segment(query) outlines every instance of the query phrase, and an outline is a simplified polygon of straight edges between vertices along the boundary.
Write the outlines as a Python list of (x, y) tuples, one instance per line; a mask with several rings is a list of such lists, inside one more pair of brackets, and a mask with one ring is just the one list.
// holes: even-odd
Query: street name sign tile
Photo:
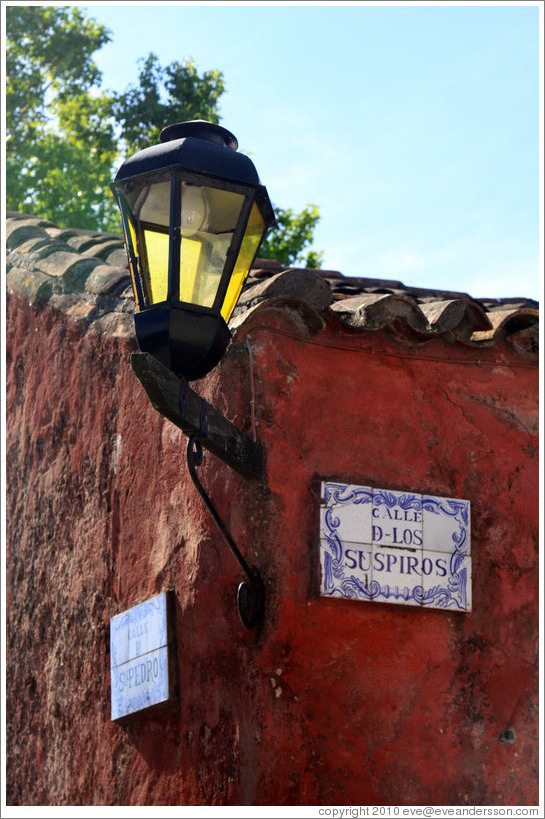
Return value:
[(135, 606), (111, 619), (110, 624), (111, 706), (111, 720), (122, 720), (140, 712), (166, 706), (174, 701), (173, 676), (169, 653), (172, 627), (170, 622), (168, 593), (164, 592)]
[(467, 612), (471, 610), (471, 568), (470, 501), (412, 492), (403, 492), (336, 482), (321, 482), (320, 533), (321, 596)]

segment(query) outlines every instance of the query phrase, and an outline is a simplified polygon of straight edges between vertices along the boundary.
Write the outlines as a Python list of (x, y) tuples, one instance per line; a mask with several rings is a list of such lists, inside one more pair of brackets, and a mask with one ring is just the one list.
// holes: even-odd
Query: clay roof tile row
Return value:
[[(233, 318), (237, 326), (259, 305), (272, 299), (278, 304), (304, 303), (305, 307), (320, 314), (327, 312), (337, 319), (341, 327), (360, 332), (388, 328), (400, 342), (411, 345), (424, 343), (438, 336), (453, 343), (475, 346), (490, 346), (502, 337), (510, 342), (520, 355), (534, 359), (538, 357), (539, 337), (539, 314), (537, 301), (523, 298), (497, 299), (473, 299), (466, 293), (406, 286), (401, 281), (359, 277), (347, 277), (338, 271), (283, 267), (278, 261), (258, 259), (247, 280)], [(46, 301), (98, 331), (127, 336), (132, 335), (134, 305), (125, 251), (121, 235), (71, 228), (60, 228), (48, 221), (24, 214), (8, 212), (6, 228), (7, 265), (7, 287), (30, 301)]]

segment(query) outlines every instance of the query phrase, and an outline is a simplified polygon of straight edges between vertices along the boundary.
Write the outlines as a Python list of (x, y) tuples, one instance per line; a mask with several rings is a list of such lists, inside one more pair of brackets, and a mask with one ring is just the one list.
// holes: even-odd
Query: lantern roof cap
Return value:
[(238, 142), (235, 136), (227, 129), (219, 125), (203, 120), (194, 120), (184, 122), (171, 124), (163, 129), (160, 133), (160, 139), (161, 143), (182, 139), (190, 137), (203, 140), (236, 151), (238, 148)]
[(171, 124), (161, 131), (160, 143), (150, 146), (128, 157), (119, 168), (115, 178), (116, 183), (137, 176), (175, 169), (254, 187), (262, 187), (257, 171), (251, 159), (242, 153), (237, 152), (238, 142), (232, 133), (221, 126), (201, 120)]

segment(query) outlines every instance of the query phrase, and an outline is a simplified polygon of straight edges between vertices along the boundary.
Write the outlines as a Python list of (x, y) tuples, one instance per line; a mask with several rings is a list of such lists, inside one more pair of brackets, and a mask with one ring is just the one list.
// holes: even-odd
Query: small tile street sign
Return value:
[(174, 700), (174, 691), (172, 670), (169, 666), (169, 648), (171, 627), (167, 593), (165, 592), (142, 603), (112, 618), (110, 624), (111, 692), (111, 720), (119, 720), (150, 708), (163, 707)]
[(321, 596), (467, 612), (471, 610), (471, 566), (470, 501), (332, 482), (322, 482), (320, 520)]

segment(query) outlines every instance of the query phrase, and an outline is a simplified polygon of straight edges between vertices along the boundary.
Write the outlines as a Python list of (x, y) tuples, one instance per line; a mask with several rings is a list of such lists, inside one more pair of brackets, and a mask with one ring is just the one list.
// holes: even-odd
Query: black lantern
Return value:
[(266, 230), (275, 223), (273, 210), (265, 187), (261, 185), (256, 169), (249, 158), (237, 152), (238, 144), (235, 136), (222, 127), (205, 121), (198, 120), (170, 125), (160, 133), (161, 143), (145, 149), (128, 158), (118, 171), (112, 188), (120, 208), (136, 303), (135, 328), (140, 350), (151, 354), (174, 373), (190, 381), (203, 377), (219, 362), (231, 338), (227, 325)]
[(247, 579), (238, 586), (239, 616), (248, 629), (261, 623), (264, 610), (264, 585), (258, 570), (247, 563), (217, 513), (195, 470), (202, 462), (203, 446), (246, 477), (261, 478), (263, 462), (261, 447), (192, 391), (187, 382), (204, 376), (219, 362), (231, 339), (227, 325), (266, 230), (275, 223), (273, 208), (251, 160), (237, 152), (238, 142), (231, 132), (211, 123), (199, 120), (167, 126), (160, 134), (161, 143), (138, 152), (124, 162), (111, 186), (121, 211), (124, 234), (136, 302), (135, 331), (141, 352), (132, 356), (133, 368), (156, 409), (189, 435), (187, 456), (190, 475)]

